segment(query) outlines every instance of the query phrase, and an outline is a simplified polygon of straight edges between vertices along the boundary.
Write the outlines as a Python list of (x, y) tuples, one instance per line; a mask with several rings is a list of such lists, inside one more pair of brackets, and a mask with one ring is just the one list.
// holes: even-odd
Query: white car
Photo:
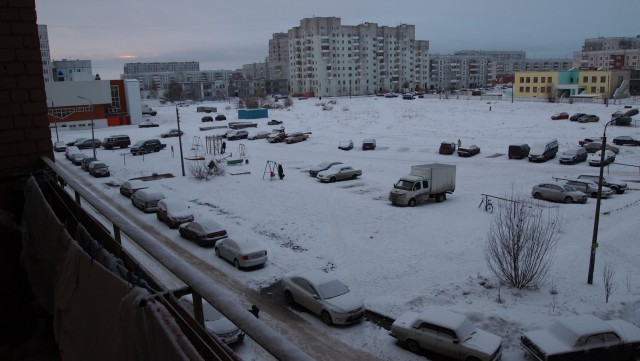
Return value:
[(347, 324), (359, 321), (364, 317), (365, 310), (362, 298), (349, 290), (348, 286), (325, 272), (315, 270), (296, 274), (285, 275), (281, 280), (281, 284), (286, 303), (290, 305), (297, 304), (320, 316), (325, 324), (329, 325), (336, 324)]
[(249, 141), (250, 140), (265, 139), (271, 135), (271, 133), (267, 131), (259, 131), (257, 132), (252, 134), (248, 136)]
[(390, 335), (403, 343), (411, 351), (417, 354), (422, 348), (459, 360), (495, 361), (500, 359), (502, 352), (502, 337), (493, 334), (475, 327), (466, 316), (443, 309), (434, 307), (430, 307), (419, 313), (411, 311), (406, 312), (394, 321), (390, 329)]
[[(203, 299), (202, 304), (205, 327), (207, 331), (221, 339), (226, 344), (231, 344), (243, 341), (245, 333), (229, 320), (225, 317), (216, 309)], [(180, 298), (180, 303), (189, 313), (193, 315), (193, 302), (192, 295), (187, 295)]]
[[(582, 192), (593, 198), (597, 197), (598, 188), (598, 184), (594, 182), (586, 180), (570, 180), (565, 183), (569, 185), (577, 190)], [(616, 193), (610, 188), (603, 185), (601, 192), (601, 198), (607, 198)]]
[(592, 315), (577, 315), (558, 319), (546, 328), (527, 332), (521, 338), (521, 344), (536, 360), (575, 360), (612, 361), (633, 360), (637, 358), (637, 351), (640, 344), (640, 328), (623, 320), (611, 320), (605, 321)]
[[(589, 155), (588, 162), (590, 166), (600, 166), (601, 164), (601, 160), (602, 152), (601, 150)], [(613, 152), (609, 150), (605, 150), (604, 164), (602, 165), (607, 165), (614, 162), (615, 160), (616, 154)]]
[(251, 239), (243, 240), (237, 240), (229, 238), (225, 238), (218, 241), (215, 245), (215, 255), (234, 264), (237, 269), (264, 265), (268, 260), (266, 247), (259, 242)]
[(353, 141), (351, 140), (344, 140), (339, 142), (338, 148), (342, 150), (349, 150), (353, 149)]
[(75, 152), (70, 155), (70, 159), (74, 165), (81, 165), (82, 160), (87, 156), (83, 153), (79, 151)]

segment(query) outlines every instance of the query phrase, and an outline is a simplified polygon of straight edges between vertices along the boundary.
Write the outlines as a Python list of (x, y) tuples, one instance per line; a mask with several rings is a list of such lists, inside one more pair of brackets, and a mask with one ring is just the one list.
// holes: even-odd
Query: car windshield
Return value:
[(564, 185), (563, 187), (565, 191), (572, 192), (572, 191), (576, 191), (576, 189), (569, 185)]
[(340, 296), (349, 292), (349, 290), (347, 286), (338, 280), (333, 280), (326, 283), (320, 284), (317, 289), (319, 296), (323, 299), (329, 299)]
[(394, 186), (394, 188), (406, 190), (412, 190), (414, 182), (405, 180), (399, 180)]
[(144, 142), (144, 140), (140, 140), (142, 141), (138, 141), (133, 145), (136, 146), (141, 146)]
[(568, 150), (564, 152), (564, 155), (569, 155), (571, 156), (576, 154), (577, 152), (577, 150), (573, 149), (569, 150)]

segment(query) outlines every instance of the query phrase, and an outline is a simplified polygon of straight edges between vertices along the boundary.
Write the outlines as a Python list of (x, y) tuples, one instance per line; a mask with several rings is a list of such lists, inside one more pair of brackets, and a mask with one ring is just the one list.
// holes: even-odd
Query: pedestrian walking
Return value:
[(457, 143), (458, 147), (459, 149), (461, 145), (461, 141), (459, 138)]
[(251, 309), (247, 310), (254, 315), (258, 320), (259, 318), (259, 314), (260, 310), (259, 309), (256, 305), (253, 305), (252, 304)]
[(223, 141), (221, 147), (221, 154), (224, 154), (226, 150), (226, 143), (227, 142)]
[(174, 156), (174, 147), (175, 146), (171, 145), (171, 154), (173, 158)]

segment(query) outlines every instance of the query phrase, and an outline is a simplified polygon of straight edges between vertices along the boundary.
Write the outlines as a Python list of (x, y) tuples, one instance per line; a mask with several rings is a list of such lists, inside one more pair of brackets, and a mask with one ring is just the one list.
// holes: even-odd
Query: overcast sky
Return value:
[(640, 9), (640, 0), (539, 0), (535, 1), (513, 0), (409, 0), (400, 1), (380, 0), (340, 0), (308, 1), (270, 0), (266, 1), (244, 0), (221, 1), (203, 0), (113, 0), (96, 2), (84, 0), (36, 0), (38, 23), (47, 25), (52, 59), (87, 59), (92, 61), (93, 72), (101, 75), (102, 79), (118, 79), (126, 62), (199, 61), (201, 70), (236, 69), (245, 64), (263, 61), (268, 51), (268, 41), (274, 33), (282, 32), (299, 25), (301, 18), (339, 16), (343, 25), (355, 25), (365, 22), (374, 22), (380, 26), (415, 25), (417, 40), (429, 40), (431, 53), (452, 53), (457, 50), (525, 50), (529, 58), (570, 58), (573, 51), (579, 51), (585, 38), (640, 35), (637, 16)]

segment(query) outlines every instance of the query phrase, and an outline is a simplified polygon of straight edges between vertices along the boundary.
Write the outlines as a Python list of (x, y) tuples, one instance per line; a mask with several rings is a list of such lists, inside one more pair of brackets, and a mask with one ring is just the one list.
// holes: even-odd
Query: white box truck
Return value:
[(401, 177), (389, 194), (389, 199), (393, 205), (409, 206), (412, 207), (419, 203), (434, 197), (438, 203), (446, 200), (446, 194), (451, 193), (455, 191), (456, 170), (456, 165), (433, 163), (432, 164), (412, 165), (410, 174)]

